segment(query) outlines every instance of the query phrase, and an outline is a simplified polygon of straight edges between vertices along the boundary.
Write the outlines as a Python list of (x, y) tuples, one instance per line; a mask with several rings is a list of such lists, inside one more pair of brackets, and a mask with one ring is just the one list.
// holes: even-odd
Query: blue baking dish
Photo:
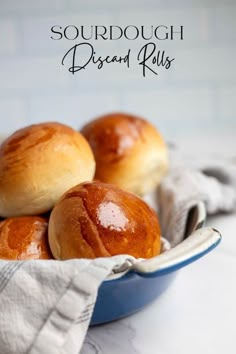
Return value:
[(190, 212), (186, 228), (185, 239), (178, 245), (151, 259), (145, 260), (135, 265), (135, 269), (131, 269), (127, 272), (114, 279), (111, 278), (103, 282), (98, 292), (98, 295), (90, 325), (96, 325), (110, 322), (129, 315), (139, 310), (151, 302), (165, 291), (175, 277), (178, 270), (187, 265), (195, 261), (215, 248), (221, 242), (221, 235), (217, 230), (210, 228), (202, 228), (205, 218), (205, 209), (203, 203), (199, 203)]

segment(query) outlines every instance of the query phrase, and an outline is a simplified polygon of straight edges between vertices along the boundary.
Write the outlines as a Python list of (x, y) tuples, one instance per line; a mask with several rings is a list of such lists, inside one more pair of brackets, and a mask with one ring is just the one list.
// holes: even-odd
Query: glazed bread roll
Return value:
[(82, 135), (71, 128), (65, 125), (57, 123), (43, 123), (29, 126), (16, 132), (3, 142), (0, 148), (0, 215), (4, 217), (41, 214), (50, 210), (65, 191), (81, 182), (93, 179), (95, 168), (95, 163), (92, 151), (86, 140)]
[(5, 220), (0, 222), (0, 259), (17, 260), (44, 259), (48, 259), (53, 258), (49, 248), (47, 235), (48, 223), (47, 219), (42, 217), (36, 216), (30, 216), (28, 217), (21, 217), (9, 218)]
[(87, 182), (74, 187), (64, 194), (51, 213), (49, 221), (49, 244), (54, 257), (58, 259), (106, 257), (121, 254), (129, 254), (138, 258), (150, 258), (160, 253), (160, 229), (158, 220), (154, 211), (140, 198), (113, 185), (99, 182)]
[(82, 128), (81, 132), (87, 139), (93, 151), (96, 162), (96, 169), (95, 178), (103, 182), (115, 184), (120, 187), (142, 196), (155, 188), (166, 174), (168, 169), (168, 160), (167, 147), (162, 137), (155, 127), (143, 119), (133, 116), (121, 113), (115, 113), (103, 116), (89, 123)]

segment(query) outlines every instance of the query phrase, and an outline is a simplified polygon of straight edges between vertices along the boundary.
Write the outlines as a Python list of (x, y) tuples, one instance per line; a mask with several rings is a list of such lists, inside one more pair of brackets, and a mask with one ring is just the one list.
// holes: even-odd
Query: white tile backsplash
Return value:
[[(215, 42), (221, 41), (226, 43), (230, 41), (234, 42), (235, 44), (236, 36), (235, 26), (236, 18), (236, 2), (234, 2), (234, 6), (230, 8), (230, 12), (228, 8), (220, 7), (218, 7), (209, 12), (209, 31), (210, 39)], [(222, 2), (221, 7), (223, 4)]]
[(54, 12), (61, 11), (65, 9), (65, 6), (66, 0), (19, 0), (21, 1), (15, 0), (1, 0), (1, 9), (0, 14), (2, 15), (10, 13), (15, 15), (18, 16), (18, 15), (22, 16), (29, 16), (41, 13)]
[[(208, 119), (211, 115), (211, 94), (209, 89), (180, 89), (177, 91), (174, 89), (160, 89), (157, 91), (145, 93), (143, 92), (127, 93), (125, 96), (125, 107), (137, 113), (139, 112), (145, 116), (145, 111), (153, 122), (159, 118), (163, 120), (168, 119), (173, 121), (173, 125), (176, 122), (186, 122), (191, 116), (192, 120), (199, 119)], [(143, 100), (149, 109), (143, 107)]]
[[(48, 0), (34, 1), (0, 0), (0, 131), (7, 132), (16, 129), (22, 125), (42, 121), (57, 120), (71, 125), (77, 128), (90, 119), (105, 112), (122, 110), (137, 114), (152, 120), (167, 137), (172, 138), (186, 134), (208, 134), (217, 131), (236, 131), (235, 107), (236, 85), (236, 75), (235, 64), (236, 60), (235, 33), (236, 6), (235, 1), (188, 0), (121, 0), (116, 2), (108, 0)], [(129, 70), (123, 64), (111, 64), (98, 71), (93, 63), (85, 70), (73, 75), (67, 71), (68, 63), (63, 67), (61, 61), (65, 51), (81, 40), (72, 41), (66, 40), (52, 41), (50, 29), (53, 25), (65, 26), (70, 25), (116, 25), (125, 26), (130, 24), (150, 26), (165, 25), (184, 25), (184, 40), (156, 41), (159, 50), (165, 50), (168, 55), (176, 58), (170, 70), (158, 69), (158, 76), (147, 73), (147, 78), (142, 78), (141, 67), (137, 64), (136, 55), (145, 41), (139, 40), (97, 41), (93, 42), (97, 55), (124, 54), (131, 48), (131, 66)]]
[(211, 85), (219, 85), (220, 87), (228, 81), (236, 81), (236, 71), (234, 68), (234, 64), (236, 60), (236, 48), (232, 48), (227, 46), (220, 47), (218, 42), (216, 47), (207, 47), (203, 48), (199, 47), (195, 49), (187, 49), (179, 51), (176, 51), (175, 56), (176, 56), (175, 69), (173, 73), (174, 78), (178, 81), (187, 81), (192, 83), (199, 82), (205, 82)]
[(223, 121), (226, 120), (232, 121), (232, 122), (236, 120), (236, 85), (234, 86), (221, 88), (219, 91), (219, 103), (220, 117), (221, 117)]
[(142, 116), (146, 117), (163, 131), (167, 137), (171, 137), (176, 134), (177, 135), (181, 134), (182, 131), (186, 132), (195, 130), (196, 126), (210, 122), (213, 124), (211, 106), (211, 92), (207, 89), (179, 89), (178, 91), (171, 89), (158, 89), (160, 90), (144, 93), (145, 92), (126, 93), (125, 95), (123, 108), (126, 110), (131, 111)]
[(119, 109), (119, 100), (116, 95), (109, 92), (105, 92), (101, 94), (97, 93), (80, 94), (76, 95), (72, 94), (70, 96), (60, 95), (52, 96), (49, 98), (40, 96), (31, 100), (29, 109), (29, 113), (31, 122), (52, 121), (58, 121), (69, 124), (76, 129), (78, 129), (87, 121), (94, 118), (98, 115), (102, 114), (106, 111), (111, 111)]
[(1, 128), (0, 133), (0, 137), (7, 135), (24, 126), (30, 123), (27, 119), (27, 105), (21, 98), (15, 97), (17, 98), (9, 98), (1, 99), (0, 102), (0, 126)]
[(17, 41), (17, 37), (16, 28), (14, 20), (10, 18), (6, 18), (2, 19), (0, 17), (0, 53), (1, 55), (8, 54), (12, 54), (16, 52)]
[(20, 56), (18, 57), (11, 57), (8, 59), (5, 58), (1, 61), (0, 72), (1, 91), (5, 93), (7, 91), (9, 96), (16, 91), (21, 94), (26, 94), (32, 96), (37, 95), (39, 91), (49, 92), (48, 91), (53, 92), (62, 88), (65, 89), (67, 88), (71, 78), (71, 76), (66, 75), (62, 67), (58, 64), (62, 58), (56, 57), (28, 57)]

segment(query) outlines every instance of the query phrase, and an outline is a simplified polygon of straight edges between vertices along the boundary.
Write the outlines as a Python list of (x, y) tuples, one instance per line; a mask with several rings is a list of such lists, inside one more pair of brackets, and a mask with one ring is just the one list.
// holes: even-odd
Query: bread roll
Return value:
[(143, 119), (133, 116), (121, 113), (116, 113), (103, 116), (89, 123), (83, 127), (81, 131), (88, 141), (93, 151), (96, 162), (96, 169), (95, 178), (106, 183), (111, 183), (142, 196), (155, 188), (166, 174), (168, 169), (168, 160), (167, 147), (162, 137), (155, 127)]
[(154, 211), (140, 198), (113, 185), (97, 182), (88, 182), (79, 185), (67, 191), (54, 208), (50, 216), (49, 223), (49, 244), (54, 257), (58, 259), (106, 257), (121, 254), (129, 254), (138, 258), (149, 258), (157, 255), (160, 251), (160, 229), (158, 220)]
[(81, 182), (93, 179), (95, 168), (95, 163), (93, 154), (86, 140), (82, 135), (71, 128), (65, 125), (57, 123), (43, 123), (29, 126), (16, 132), (3, 142), (0, 148), (0, 215), (4, 217), (41, 214), (50, 210), (65, 191)]
[(48, 259), (53, 258), (49, 248), (47, 236), (48, 223), (47, 219), (42, 217), (36, 216), (30, 216), (28, 217), (21, 217), (9, 218), (5, 220), (0, 222), (0, 259), (17, 260), (44, 259)]

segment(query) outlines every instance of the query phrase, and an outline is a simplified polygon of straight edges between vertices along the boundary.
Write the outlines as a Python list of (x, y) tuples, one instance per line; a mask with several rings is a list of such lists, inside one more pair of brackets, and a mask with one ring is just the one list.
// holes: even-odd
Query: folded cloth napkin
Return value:
[[(45, 261), (0, 261), (0, 354), (70, 354), (79, 353), (86, 334), (100, 284), (112, 273), (126, 270), (135, 266), (136, 260), (130, 256), (124, 255), (107, 258), (101, 258), (93, 260)], [(209, 213), (220, 211), (232, 211), (236, 205), (236, 169), (224, 167), (209, 168), (204, 171), (189, 170), (177, 168), (173, 169), (170, 174), (163, 182), (158, 190), (159, 210), (163, 233), (174, 245), (182, 240), (189, 211), (193, 207), (200, 201), (204, 201)]]

